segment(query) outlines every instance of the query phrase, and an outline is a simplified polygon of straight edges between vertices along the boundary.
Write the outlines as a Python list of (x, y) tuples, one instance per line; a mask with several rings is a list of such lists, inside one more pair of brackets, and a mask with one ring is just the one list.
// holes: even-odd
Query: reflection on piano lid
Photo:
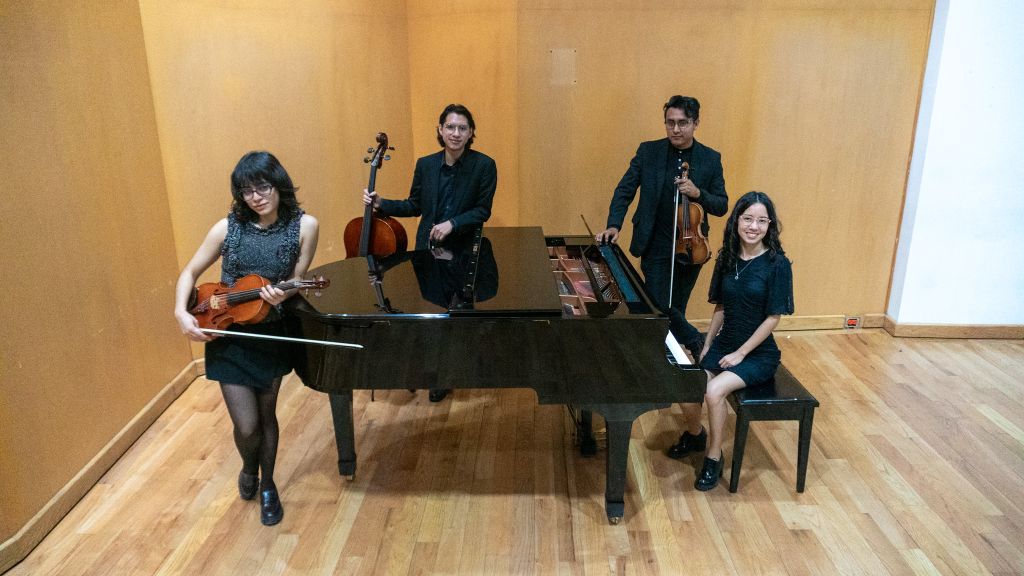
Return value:
[[(686, 362), (680, 349), (674, 360), (666, 356), (670, 320), (653, 306), (642, 281), (618, 245), (599, 249), (590, 237), (544, 237), (540, 228), (485, 228), (472, 258), (463, 260), (457, 251), (442, 265), (436, 252), (419, 251), (377, 263), (355, 258), (327, 264), (310, 272), (332, 278), (331, 290), (311, 302), (296, 294), (285, 306), (299, 315), (304, 337), (364, 344), (367, 354), (348, 354), (321, 346), (307, 346), (297, 353), (296, 372), (308, 387), (329, 394), (341, 475), (354, 475), (356, 468), (352, 390), (527, 388), (534, 390), (539, 404), (571, 404), (603, 415), (608, 429), (607, 473), (605, 495), (607, 516), (615, 522), (623, 515), (630, 432), (634, 418), (644, 413), (669, 406), (671, 402), (700, 402), (706, 390), (706, 372)], [(487, 250), (493, 252), (493, 264), (485, 263)], [(370, 281), (370, 273), (380, 276), (380, 283)]]

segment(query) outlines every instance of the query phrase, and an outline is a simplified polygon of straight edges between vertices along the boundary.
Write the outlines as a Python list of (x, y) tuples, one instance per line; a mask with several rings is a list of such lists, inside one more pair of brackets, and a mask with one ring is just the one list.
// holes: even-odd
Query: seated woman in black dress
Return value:
[[(243, 499), (250, 500), (260, 491), (261, 523), (270, 526), (281, 521), (283, 510), (273, 478), (279, 433), (276, 412), (277, 397), (282, 377), (293, 371), (292, 346), (283, 342), (242, 337), (222, 337), (214, 339), (200, 330), (195, 317), (188, 313), (186, 307), (197, 278), (219, 258), (223, 257), (221, 280), (230, 286), (246, 275), (258, 274), (273, 283), (297, 280), (306, 272), (314, 256), (318, 239), (318, 221), (300, 209), (290, 177), (275, 157), (267, 152), (250, 152), (240, 160), (231, 176), (232, 205), (228, 217), (216, 223), (179, 277), (176, 288), (175, 315), (183, 332), (193, 341), (206, 342), (205, 361), (207, 378), (219, 382), (234, 428), (234, 441), (243, 461), (238, 480), (239, 493)], [(246, 326), (232, 325), (229, 330), (271, 335), (286, 335), (286, 323), (276, 307), (295, 292), (265, 286), (261, 291), (262, 299), (275, 306), (263, 322)]]
[(699, 360), (709, 375), (706, 396), (710, 433), (701, 426), (701, 404), (682, 404), (688, 429), (668, 451), (668, 456), (679, 459), (694, 451), (706, 450), (703, 465), (695, 480), (695, 488), (704, 491), (715, 488), (722, 472), (722, 443), (727, 412), (726, 399), (730, 393), (744, 387), (764, 384), (772, 379), (782, 356), (771, 335), (782, 314), (793, 314), (792, 276), (791, 264), (784, 254), (779, 239), (779, 225), (774, 206), (765, 193), (749, 192), (738, 200), (726, 224), (723, 246), (719, 251), (709, 291), (709, 301), (716, 306)]

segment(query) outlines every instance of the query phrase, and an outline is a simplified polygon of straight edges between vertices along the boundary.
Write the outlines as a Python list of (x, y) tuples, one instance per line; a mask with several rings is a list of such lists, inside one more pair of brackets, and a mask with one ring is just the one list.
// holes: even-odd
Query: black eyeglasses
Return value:
[(264, 199), (269, 196), (274, 187), (268, 183), (262, 183), (253, 187), (245, 188), (240, 188), (240, 192), (242, 193), (243, 199), (248, 200), (252, 199), (257, 194)]

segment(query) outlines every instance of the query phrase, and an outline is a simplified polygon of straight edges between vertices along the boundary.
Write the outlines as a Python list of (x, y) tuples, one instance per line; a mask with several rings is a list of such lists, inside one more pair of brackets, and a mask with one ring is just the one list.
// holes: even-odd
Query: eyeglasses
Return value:
[(269, 196), (274, 187), (274, 186), (268, 183), (263, 183), (253, 187), (245, 188), (240, 188), (240, 192), (242, 193), (243, 199), (248, 200), (252, 199), (257, 194), (262, 198)]
[(741, 215), (739, 219), (743, 224), (748, 226), (756, 222), (759, 227), (766, 227), (771, 221), (770, 219), (765, 217), (755, 218), (751, 216), (747, 215)]
[(456, 132), (463, 134), (469, 133), (470, 127), (464, 124), (458, 125), (452, 124), (448, 124), (444, 124), (443, 127), (447, 132), (453, 134)]
[(681, 129), (685, 129), (694, 121), (690, 119), (685, 119), (677, 122), (672, 120), (666, 120), (665, 123), (666, 127), (671, 130), (677, 128)]

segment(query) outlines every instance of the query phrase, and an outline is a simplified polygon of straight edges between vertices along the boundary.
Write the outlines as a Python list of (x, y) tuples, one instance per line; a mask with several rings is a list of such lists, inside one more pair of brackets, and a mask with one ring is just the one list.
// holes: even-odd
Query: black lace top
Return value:
[[(736, 350), (748, 340), (767, 317), (775, 315), (793, 314), (794, 310), (791, 262), (781, 253), (772, 261), (767, 253), (748, 261), (737, 259), (732, 269), (724, 271), (720, 265), (715, 266), (709, 292), (709, 303), (724, 305), (724, 323), (720, 333), (713, 342), (712, 349), (725, 353), (730, 353)], [(747, 356), (762, 354), (778, 355), (778, 348), (770, 335)]]
[(221, 281), (229, 285), (234, 285), (238, 279), (250, 274), (258, 274), (275, 284), (292, 277), (299, 254), (300, 222), (304, 212), (300, 210), (295, 217), (287, 221), (280, 219), (267, 228), (260, 228), (255, 222), (238, 220), (232, 212), (228, 217), (228, 231), (221, 247), (222, 265)]

